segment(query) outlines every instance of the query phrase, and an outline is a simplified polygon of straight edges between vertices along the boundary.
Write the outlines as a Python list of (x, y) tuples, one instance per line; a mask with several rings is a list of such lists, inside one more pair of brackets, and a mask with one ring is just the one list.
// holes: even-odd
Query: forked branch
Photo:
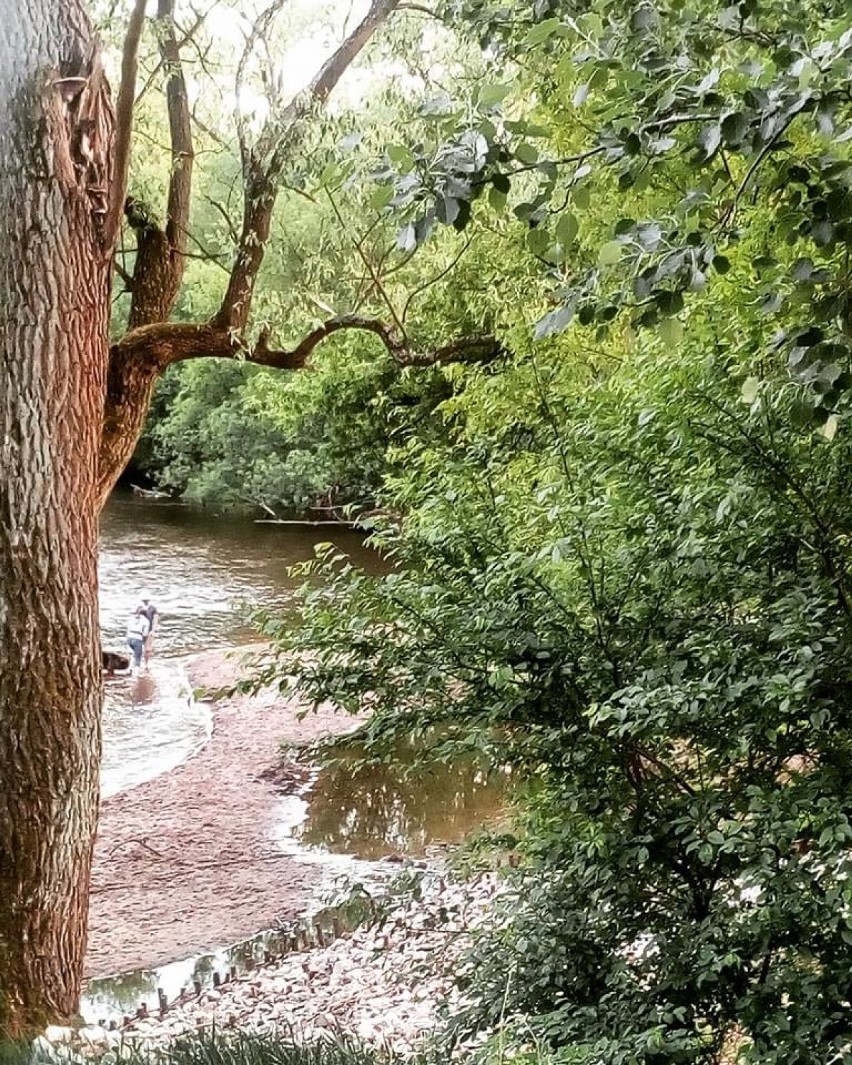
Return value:
[(345, 71), (390, 14), (399, 6), (400, 0), (373, 0), (366, 16), (322, 66), (307, 88), (282, 108), (276, 108), (267, 120), (255, 144), (249, 147), (243, 131), (241, 139), (244, 173), (244, 207), (241, 237), (229, 284), (219, 310), (212, 320), (216, 327), (243, 334), (249, 319), (254, 288), (269, 235), (280, 176), (302, 121), (316, 105), (323, 105)]

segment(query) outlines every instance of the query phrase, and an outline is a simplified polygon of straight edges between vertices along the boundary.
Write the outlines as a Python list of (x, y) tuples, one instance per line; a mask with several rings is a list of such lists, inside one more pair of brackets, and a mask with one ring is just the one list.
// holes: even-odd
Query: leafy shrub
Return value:
[(505, 430), (493, 416), (485, 431), (461, 426), (451, 447), (409, 455), (409, 475), (398, 487), (410, 516), (381, 541), (402, 562), (397, 572), (380, 579), (329, 568), (325, 584), (304, 589), (302, 629), (275, 629), (284, 660), (279, 666), (309, 698), (376, 710), (366, 737), (379, 750), (399, 734), (423, 734), (438, 723), (454, 731), (458, 747), (486, 749), (496, 764), (512, 763), (528, 783), (524, 813), (527, 862), (514, 891), (460, 973), (471, 1003), (451, 1024), (459, 1036), (492, 1030), (504, 1021), (589, 1063), (718, 1062), (734, 1042), (744, 1060), (805, 1065), (847, 1060), (852, 1028), (852, 680), (849, 551), (851, 442), (814, 440), (791, 426), (797, 388), (779, 382), (746, 406), (732, 364), (713, 363), (700, 352), (678, 363), (639, 357), (598, 387), (567, 396), (533, 364), (491, 388), (512, 390), (512, 419), (527, 421), (535, 446), (507, 448)]

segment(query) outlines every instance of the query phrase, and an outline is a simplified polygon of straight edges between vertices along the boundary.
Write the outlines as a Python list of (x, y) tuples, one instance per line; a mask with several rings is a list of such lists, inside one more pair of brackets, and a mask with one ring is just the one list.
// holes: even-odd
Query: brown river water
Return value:
[(363, 537), (343, 527), (261, 524), (248, 519), (223, 519), (172, 502), (153, 502), (118, 492), (107, 506), (101, 522), (101, 544), (99, 568), (102, 639), (105, 648), (126, 652), (125, 628), (142, 589), (148, 589), (162, 616), (149, 678), (108, 681), (104, 717), (104, 755), (101, 787), (105, 797), (176, 766), (207, 737), (210, 711), (192, 701), (181, 660), (193, 652), (231, 646), (252, 639), (244, 614), (255, 606), (285, 609), (301, 579), (288, 574), (290, 566), (312, 558), (317, 542), (332, 542), (369, 570), (381, 570), (381, 559), (363, 544)]

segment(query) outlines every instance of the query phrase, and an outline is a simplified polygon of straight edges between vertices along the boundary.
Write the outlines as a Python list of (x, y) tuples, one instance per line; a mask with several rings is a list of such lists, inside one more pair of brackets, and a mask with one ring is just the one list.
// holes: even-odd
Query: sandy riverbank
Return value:
[[(180, 767), (103, 802), (92, 878), (89, 948), (85, 972), (89, 978), (153, 966), (246, 938), (282, 918), (291, 919), (305, 908), (324, 875), (321, 867), (278, 852), (272, 837), (275, 810), (282, 794), (268, 775), (278, 764), (281, 741), (302, 742), (326, 734), (343, 734), (356, 726), (357, 720), (328, 708), (299, 722), (296, 703), (269, 689), (256, 695), (217, 699), (213, 707), (213, 733), (207, 745)], [(209, 652), (189, 660), (188, 671), (194, 688), (215, 691), (231, 685), (238, 674), (241, 653)]]

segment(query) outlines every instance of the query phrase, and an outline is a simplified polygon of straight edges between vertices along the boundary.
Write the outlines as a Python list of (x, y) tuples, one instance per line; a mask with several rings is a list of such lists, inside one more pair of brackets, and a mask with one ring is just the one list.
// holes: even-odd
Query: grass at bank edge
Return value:
[(0, 1044), (0, 1065), (37, 1065), (42, 1062), (46, 1063), (115, 1062), (130, 1065), (404, 1065), (441, 1065), (440, 1059), (433, 1056), (402, 1057), (387, 1050), (368, 1046), (353, 1037), (339, 1033), (330, 1033), (310, 1041), (300, 1041), (295, 1036), (284, 1033), (257, 1034), (210, 1032), (181, 1038), (157, 1047), (138, 1048), (130, 1041), (100, 1054), (80, 1054), (65, 1046), (41, 1049), (37, 1046)]
[(124, 1060), (141, 1065), (391, 1065), (396, 1059), (388, 1052), (370, 1047), (347, 1035), (335, 1033), (306, 1042), (299, 1041), (295, 1036), (284, 1034), (209, 1034), (183, 1038), (153, 1051), (139, 1052)]

